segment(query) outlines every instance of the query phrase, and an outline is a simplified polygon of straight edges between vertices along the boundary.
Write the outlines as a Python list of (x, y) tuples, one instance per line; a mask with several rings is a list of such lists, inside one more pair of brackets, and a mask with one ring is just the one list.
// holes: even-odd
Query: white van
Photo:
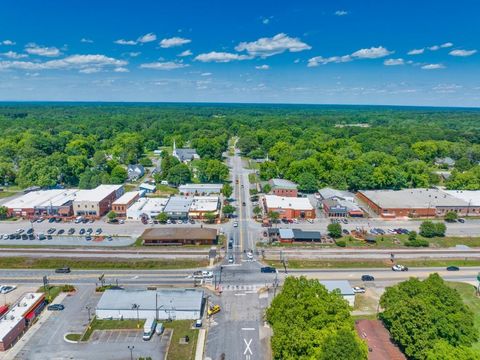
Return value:
[(155, 330), (155, 331), (157, 335), (161, 335), (163, 333), (164, 329), (164, 327), (162, 323), (157, 323)]
[(154, 318), (147, 318), (145, 322), (144, 327), (143, 340), (147, 341), (150, 340), (155, 331), (156, 325), (156, 319)]

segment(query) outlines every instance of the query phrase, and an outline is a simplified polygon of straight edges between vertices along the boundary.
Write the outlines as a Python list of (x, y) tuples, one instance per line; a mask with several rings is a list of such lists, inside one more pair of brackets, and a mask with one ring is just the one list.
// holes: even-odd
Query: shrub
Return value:
[(427, 247), (429, 246), (429, 242), (427, 240), (423, 239), (417, 239), (413, 240), (408, 240), (405, 242), (405, 246), (412, 247)]
[(340, 247), (346, 247), (346, 241), (344, 240), (338, 240), (337, 242), (336, 240), (336, 245)]
[(61, 289), (62, 292), (71, 292), (75, 291), (75, 287), (72, 285), (66, 284), (62, 286)]

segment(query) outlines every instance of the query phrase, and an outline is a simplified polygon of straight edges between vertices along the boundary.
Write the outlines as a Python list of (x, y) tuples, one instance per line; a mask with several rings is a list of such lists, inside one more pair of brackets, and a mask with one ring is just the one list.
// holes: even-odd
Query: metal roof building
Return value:
[(329, 292), (333, 291), (338, 289), (343, 298), (349, 302), (350, 306), (354, 305), (355, 298), (355, 294), (350, 284), (347, 280), (325, 280), (319, 282), (323, 285), (324, 285)]
[(222, 184), (186, 184), (184, 185), (180, 185), (178, 188), (179, 192), (186, 195), (199, 195), (203, 194), (208, 195), (213, 193), (217, 194), (221, 193), (223, 186)]
[(152, 317), (159, 319), (184, 320), (193, 320), (201, 318), (204, 298), (204, 291), (196, 289), (159, 289), (155, 290), (107, 290), (102, 296), (96, 308), (96, 316), (100, 319), (138, 319), (144, 319)]

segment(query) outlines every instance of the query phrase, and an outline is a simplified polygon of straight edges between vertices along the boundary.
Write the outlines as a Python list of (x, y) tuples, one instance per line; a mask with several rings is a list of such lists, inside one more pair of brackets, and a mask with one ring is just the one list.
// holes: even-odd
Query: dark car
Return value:
[(244, 202), (242, 202), (242, 206), (246, 206), (246, 203)]
[(61, 304), (54, 304), (50, 305), (46, 308), (50, 311), (61, 311), (65, 309), (65, 306)]
[(75, 229), (73, 228), (71, 228), (68, 230), (68, 234), (71, 235), (75, 233)]
[(49, 219), (48, 222), (51, 223), (55, 222), (55, 217), (54, 219), (53, 217)]
[(461, 218), (460, 219), (459, 217), (458, 222), (463, 223), (465, 223), (465, 219)]
[(90, 236), (86, 236), (85, 239), (87, 241), (91, 241), (92, 239), (92, 237)]
[(71, 271), (72, 270), (68, 267), (61, 267), (63, 268), (59, 268), (55, 270), (55, 273), (70, 273)]
[(79, 232), (80, 235), (83, 235), (85, 233), (85, 229), (83, 228), (81, 228)]
[(374, 277), (370, 275), (362, 275), (361, 280), (364, 281), (374, 281)]
[(51, 240), (54, 238), (50, 235), (47, 235), (46, 238), (47, 240)]
[(55, 233), (56, 229), (54, 228), (50, 228), (47, 232), (47, 234), (51, 234)]
[(342, 233), (345, 235), (349, 235), (351, 233), (346, 229), (342, 229)]
[(88, 228), (86, 231), (87, 234), (89, 235), (93, 233), (93, 229), (92, 228)]
[(81, 222), (85, 224), (88, 223), (89, 220), (85, 218), (86, 219), (81, 220), (83, 221)]
[(458, 271), (460, 270), (459, 267), (455, 266), (449, 266), (445, 269), (448, 271)]
[(95, 235), (100, 235), (102, 233), (102, 229), (101, 228), (97, 228), (99, 229), (96, 229), (95, 233), (97, 234)]
[(28, 239), (28, 235), (26, 234), (22, 234), (21, 236), (22, 240), (27, 240)]
[(59, 231), (58, 229), (57, 235), (61, 235), (66, 231), (64, 229), (60, 229)]
[(32, 228), (28, 229), (26, 233), (29, 234), (27, 235), (33, 234), (34, 230), (35, 229)]
[(276, 268), (267, 266), (268, 267), (262, 267), (261, 270), (262, 273), (274, 273), (276, 272)]
[(35, 240), (35, 236), (33, 234), (29, 234), (28, 237), (29, 240)]
[(55, 222), (58, 223), (62, 222), (62, 219), (60, 218), (55, 218)]

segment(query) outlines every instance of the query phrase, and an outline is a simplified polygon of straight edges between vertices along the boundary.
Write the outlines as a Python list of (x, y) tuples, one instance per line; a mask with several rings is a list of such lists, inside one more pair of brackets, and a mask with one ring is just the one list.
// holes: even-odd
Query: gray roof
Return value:
[[(200, 311), (204, 294), (202, 290), (192, 289), (161, 289), (157, 290), (106, 290), (97, 305), (97, 310), (131, 310), (133, 304), (139, 305), (142, 310), (155, 310), (156, 301), (159, 308), (162, 306), (167, 309), (174, 307), (176, 311)], [(156, 294), (158, 294), (156, 299)]]
[(280, 228), (279, 231), (279, 236), (283, 239), (292, 239), (294, 238), (294, 234), (292, 229), (288, 229)]
[(339, 190), (327, 187), (326, 187), (319, 190), (318, 191), (322, 199), (326, 199), (339, 198), (343, 199), (348, 198), (354, 198), (354, 194), (350, 192), (346, 191)]
[(275, 178), (270, 180), (270, 185), (271, 183), (272, 188), (289, 189), (297, 189), (297, 184), (289, 180)]
[(168, 202), (164, 209), (164, 212), (171, 213), (188, 212), (193, 201), (193, 197), (185, 197), (173, 196), (175, 197), (170, 197)]
[(352, 288), (350, 284), (347, 280), (324, 280), (319, 282), (324, 285), (327, 289), (329, 291), (333, 291), (336, 289), (340, 290), (341, 295), (354, 295), (353, 289)]
[(386, 209), (392, 208), (419, 209), (423, 209), (439, 207), (464, 207), (468, 205), (468, 203), (442, 191), (437, 189), (425, 189), (420, 189), (387, 190), (375, 190), (359, 191), (381, 208)]
[(446, 157), (442, 158), (437, 158), (435, 161), (436, 164), (444, 164), (450, 166), (454, 166), (455, 164), (455, 160), (450, 157)]
[(321, 238), (321, 233), (318, 231), (304, 231), (300, 229), (293, 229), (294, 238), (297, 240), (303, 240), (308, 239), (306, 240), (316, 239), (320, 240)]
[(180, 161), (191, 160), (195, 157), (193, 156), (198, 156), (198, 155), (195, 149), (183, 148), (179, 148), (181, 149), (175, 149), (175, 153), (177, 157), (178, 157)]

